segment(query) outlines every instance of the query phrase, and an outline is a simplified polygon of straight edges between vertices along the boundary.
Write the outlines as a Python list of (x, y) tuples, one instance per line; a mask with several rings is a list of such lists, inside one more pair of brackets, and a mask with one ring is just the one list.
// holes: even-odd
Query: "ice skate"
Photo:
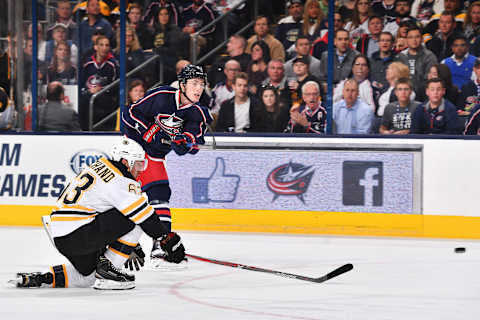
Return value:
[(123, 272), (115, 267), (108, 259), (103, 256), (101, 256), (98, 263), (96, 268), (96, 272), (95, 276), (96, 280), (93, 288), (100, 290), (120, 290), (133, 289), (135, 286), (135, 276), (127, 273)]
[(10, 280), (7, 282), (11, 285), (15, 286), (19, 288), (38, 288), (45, 284), (46, 285), (52, 284), (53, 280), (53, 275), (50, 273), (33, 272), (31, 273), (16, 273), (16, 279)]
[(160, 245), (161, 239), (153, 240), (153, 246), (150, 257), (150, 264), (151, 268), (156, 270), (171, 271), (185, 270), (188, 266), (188, 261), (186, 257), (182, 262), (177, 264), (172, 262), (169, 262), (165, 260), (166, 253), (162, 250)]

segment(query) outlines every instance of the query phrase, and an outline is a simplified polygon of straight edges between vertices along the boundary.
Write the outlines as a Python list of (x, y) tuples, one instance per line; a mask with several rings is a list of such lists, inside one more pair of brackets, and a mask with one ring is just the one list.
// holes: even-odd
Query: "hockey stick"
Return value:
[(250, 266), (241, 264), (218, 260), (202, 257), (195, 255), (190, 254), (186, 254), (186, 256), (197, 260), (209, 263), (221, 265), (230, 267), (243, 269), (247, 270), (260, 272), (267, 273), (283, 277), (312, 282), (317, 283), (321, 283), (331, 279), (349, 271), (353, 269), (353, 265), (349, 263), (342, 266), (318, 278), (309, 277), (295, 274), (278, 271)]

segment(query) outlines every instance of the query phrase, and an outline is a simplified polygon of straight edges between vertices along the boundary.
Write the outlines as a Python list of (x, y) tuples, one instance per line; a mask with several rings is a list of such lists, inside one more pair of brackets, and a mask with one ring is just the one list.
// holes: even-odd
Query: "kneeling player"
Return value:
[(18, 287), (38, 287), (42, 286), (61, 287), (92, 287), (99, 289), (130, 289), (135, 287), (135, 276), (121, 271), (122, 264), (130, 264), (132, 270), (134, 264), (143, 264), (144, 253), (138, 243), (142, 231), (154, 239), (160, 239), (160, 246), (170, 260), (177, 263), (185, 259), (185, 249), (178, 234), (172, 232), (162, 233), (162, 228), (153, 208), (148, 203), (147, 197), (141, 192), (140, 185), (135, 180), (145, 166), (145, 153), (140, 145), (130, 139), (123, 137), (112, 149), (112, 160), (102, 158), (85, 169), (69, 183), (57, 200), (57, 208), (50, 214), (49, 233), (57, 249), (69, 260), (70, 264), (52, 266), (48, 272), (18, 273), (16, 279), (11, 281)]

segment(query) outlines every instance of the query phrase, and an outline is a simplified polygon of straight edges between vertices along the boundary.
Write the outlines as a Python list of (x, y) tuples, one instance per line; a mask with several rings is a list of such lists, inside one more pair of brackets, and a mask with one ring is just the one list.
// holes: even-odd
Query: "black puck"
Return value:
[(465, 247), (458, 247), (454, 249), (455, 253), (464, 253), (466, 251)]

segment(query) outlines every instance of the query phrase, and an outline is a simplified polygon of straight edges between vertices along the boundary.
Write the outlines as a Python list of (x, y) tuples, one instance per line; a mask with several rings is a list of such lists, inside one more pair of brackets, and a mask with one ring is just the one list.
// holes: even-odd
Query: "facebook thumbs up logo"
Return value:
[(237, 175), (229, 175), (225, 174), (225, 160), (219, 156), (216, 160), (216, 164), (214, 169), (209, 178), (192, 178), (192, 188), (193, 202), (196, 203), (221, 202), (235, 202), (237, 191), (241, 177)]

